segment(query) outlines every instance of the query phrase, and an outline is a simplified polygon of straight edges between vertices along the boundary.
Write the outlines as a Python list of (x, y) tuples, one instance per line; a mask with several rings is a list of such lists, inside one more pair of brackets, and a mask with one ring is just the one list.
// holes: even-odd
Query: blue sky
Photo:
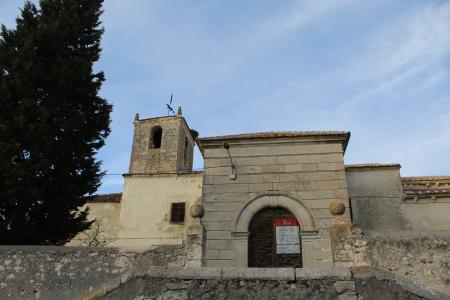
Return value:
[[(112, 132), (99, 156), (107, 173), (124, 174), (128, 169), (133, 130), (132, 122), (136, 111), (143, 117), (166, 115), (165, 105), (173, 91), (175, 106), (183, 106), (183, 113), (189, 124), (203, 136), (279, 130), (349, 130), (352, 134), (345, 156), (345, 163), (400, 162), (402, 176), (427, 175), (450, 175), (450, 1), (381, 0), (373, 1), (349, 0), (296, 1), (221, 1), (213, 0), (193, 1), (105, 0), (103, 22), (106, 31), (102, 40), (103, 52), (97, 68), (105, 71), (107, 79), (100, 94), (114, 104)], [(0, 5), (0, 22), (12, 27), (23, 0), (1, 0)], [(122, 176), (105, 176), (100, 193), (122, 191)], [(195, 168), (202, 168), (201, 155), (196, 151)]]

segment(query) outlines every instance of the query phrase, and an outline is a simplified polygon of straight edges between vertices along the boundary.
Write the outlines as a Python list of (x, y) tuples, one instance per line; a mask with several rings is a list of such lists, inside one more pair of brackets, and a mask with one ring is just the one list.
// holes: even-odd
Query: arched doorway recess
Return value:
[(275, 208), (279, 207), (287, 210), (294, 215), (301, 227), (301, 233), (302, 265), (306, 267), (314, 266), (314, 256), (311, 255), (313, 250), (311, 240), (317, 237), (316, 222), (309, 208), (305, 205), (301, 199), (291, 193), (279, 192), (266, 192), (246, 201), (236, 215), (235, 229), (232, 235), (235, 252), (235, 267), (248, 267), (249, 265), (249, 226), (254, 216), (261, 210), (267, 207), (271, 208)]
[(250, 223), (249, 228), (248, 259), (248, 267), (293, 267), (298, 268), (302, 267), (301, 241), (299, 224), (295, 216), (287, 209), (280, 207), (267, 207), (262, 209), (254, 215)]

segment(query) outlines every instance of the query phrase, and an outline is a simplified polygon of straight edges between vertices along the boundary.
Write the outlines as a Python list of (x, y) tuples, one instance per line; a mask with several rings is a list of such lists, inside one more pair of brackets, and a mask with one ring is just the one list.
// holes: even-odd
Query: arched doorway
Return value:
[(248, 267), (293, 267), (298, 268), (302, 267), (301, 241), (299, 232), (300, 228), (296, 216), (286, 209), (281, 207), (266, 207), (257, 212), (253, 217), (249, 225), (248, 256)]

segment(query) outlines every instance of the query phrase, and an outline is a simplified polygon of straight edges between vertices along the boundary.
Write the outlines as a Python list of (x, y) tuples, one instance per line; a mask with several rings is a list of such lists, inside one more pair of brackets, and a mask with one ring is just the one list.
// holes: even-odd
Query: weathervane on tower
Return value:
[(170, 115), (171, 112), (174, 116), (175, 114), (175, 112), (172, 106), (173, 96), (173, 92), (170, 97), (170, 100), (168, 104), (166, 104), (166, 106), (168, 111), (168, 115)]

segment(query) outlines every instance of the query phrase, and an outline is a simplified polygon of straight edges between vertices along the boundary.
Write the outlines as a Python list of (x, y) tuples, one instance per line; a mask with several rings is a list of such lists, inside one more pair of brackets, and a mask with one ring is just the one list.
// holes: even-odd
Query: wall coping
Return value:
[(384, 164), (378, 163), (366, 163), (362, 164), (346, 164), (344, 168), (348, 171), (362, 171), (368, 169), (400, 169), (401, 165), (397, 163), (382, 163)]
[(0, 245), (0, 252), (26, 252), (35, 254), (35, 253), (40, 251), (50, 253), (48, 252), (63, 253), (73, 253), (77, 252), (90, 253), (129, 253), (138, 254), (148, 252), (156, 251), (160, 251), (166, 249), (177, 249), (183, 247), (180, 245), (157, 245), (146, 247), (100, 247), (78, 246), (73, 246), (39, 245)]
[(289, 282), (312, 280), (322, 280), (351, 281), (362, 279), (372, 278), (390, 280), (394, 281), (405, 290), (426, 299), (437, 300), (449, 299), (448, 295), (441, 292), (420, 284), (413, 280), (382, 270), (370, 267), (333, 267), (311, 268), (236, 268), (220, 267), (214, 268), (210, 267), (188, 268), (160, 267), (152, 266), (142, 266), (126, 271), (114, 279), (100, 287), (88, 292), (77, 299), (94, 299), (105, 295), (113, 291), (134, 278), (150, 277), (192, 280), (257, 280), (280, 281), (291, 281)]
[(163, 172), (154, 172), (134, 173), (125, 173), (121, 175), (126, 178), (131, 177), (164, 177), (177, 176), (175, 177), (182, 176), (203, 176), (203, 170), (191, 170), (187, 171), (183, 171)]

